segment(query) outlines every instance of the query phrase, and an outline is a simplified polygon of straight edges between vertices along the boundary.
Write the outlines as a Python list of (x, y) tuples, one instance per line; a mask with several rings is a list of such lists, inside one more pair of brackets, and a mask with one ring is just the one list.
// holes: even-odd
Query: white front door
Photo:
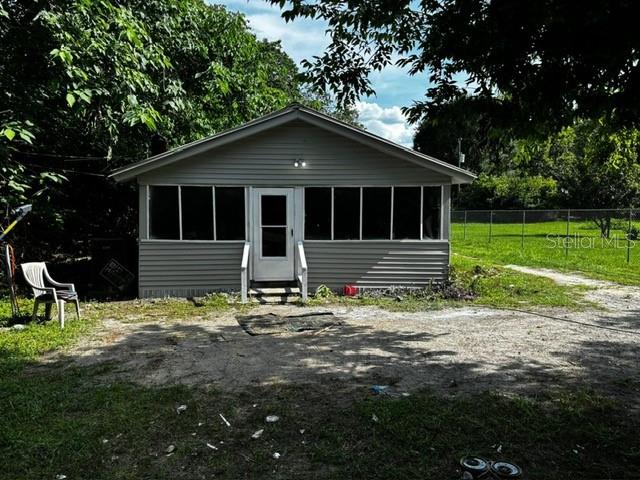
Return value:
[(294, 279), (294, 231), (293, 188), (253, 188), (253, 239), (255, 247), (253, 248), (253, 280), (260, 281), (281, 281)]

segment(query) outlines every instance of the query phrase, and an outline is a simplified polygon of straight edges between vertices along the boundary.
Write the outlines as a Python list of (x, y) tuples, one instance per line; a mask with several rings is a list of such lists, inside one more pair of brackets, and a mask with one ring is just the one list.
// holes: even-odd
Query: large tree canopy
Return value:
[(323, 54), (307, 62), (308, 73), (316, 86), (335, 92), (342, 101), (350, 102), (362, 95), (374, 93), (368, 75), (391, 64), (406, 66), (412, 75), (426, 73), (430, 75), (430, 84), (425, 86), (426, 100), (417, 100), (408, 110), (411, 119), (416, 120), (441, 104), (459, 96), (464, 79), (476, 96), (493, 100), (503, 119), (522, 128), (561, 125), (576, 116), (595, 118), (606, 115), (631, 123), (640, 121), (640, 36), (637, 32), (637, 20), (640, 16), (640, 2), (633, 0), (541, 0), (531, 1), (509, 0), (373, 0), (351, 1), (327, 0), (270, 0), (283, 8), (283, 17), (288, 20), (305, 16), (328, 21), (331, 41)]
[(328, 108), (325, 98), (308, 94), (293, 60), (284, 53), (278, 42), (261, 41), (250, 31), (244, 17), (200, 0), (0, 0), (0, 84), (2, 88), (0, 108), (0, 204), (3, 208), (23, 202), (42, 185), (51, 186), (35, 205), (36, 211), (19, 231), (29, 234), (30, 240), (49, 252), (71, 242), (95, 236), (120, 236), (133, 231), (135, 204), (132, 188), (110, 185), (102, 174), (120, 165), (149, 155), (151, 137), (162, 135), (171, 147), (229, 128), (296, 101), (311, 102), (317, 108)]

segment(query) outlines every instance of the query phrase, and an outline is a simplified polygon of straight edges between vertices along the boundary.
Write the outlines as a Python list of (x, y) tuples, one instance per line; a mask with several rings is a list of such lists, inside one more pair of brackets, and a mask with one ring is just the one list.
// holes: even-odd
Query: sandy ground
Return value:
[[(345, 325), (317, 333), (310, 332), (251, 337), (240, 328), (233, 313), (213, 314), (187, 320), (141, 321), (105, 318), (99, 328), (71, 349), (51, 355), (45, 363), (64, 361), (67, 366), (86, 366), (107, 363), (110, 367), (102, 374), (106, 381), (115, 378), (157, 386), (180, 383), (191, 385), (215, 385), (228, 390), (278, 383), (319, 383), (331, 388), (332, 381), (350, 385), (394, 384), (402, 392), (426, 387), (454, 391), (472, 391), (492, 389), (508, 392), (533, 392), (549, 388), (581, 385), (605, 390), (609, 393), (639, 397), (640, 349), (640, 288), (619, 286), (609, 282), (597, 282), (586, 295), (586, 299), (600, 304), (603, 308), (579, 312), (548, 310), (537, 315), (524, 312), (477, 307), (455, 308), (431, 312), (409, 313), (388, 312), (369, 307), (304, 308), (292, 306), (260, 306), (251, 312), (287, 314), (330, 310), (345, 321)], [(563, 274), (555, 279), (560, 282), (592, 282), (581, 277)], [(526, 272), (554, 276), (554, 271)]]

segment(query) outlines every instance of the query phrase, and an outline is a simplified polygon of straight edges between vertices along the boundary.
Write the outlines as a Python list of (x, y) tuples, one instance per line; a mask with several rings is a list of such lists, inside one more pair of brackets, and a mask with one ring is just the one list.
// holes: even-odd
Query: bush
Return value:
[(481, 209), (485, 208), (502, 209), (518, 209), (547, 208), (554, 205), (558, 192), (556, 180), (538, 175), (528, 176), (506, 174), (498, 175), (489, 175), (484, 173), (479, 175), (475, 182), (463, 188), (458, 201), (459, 208)]

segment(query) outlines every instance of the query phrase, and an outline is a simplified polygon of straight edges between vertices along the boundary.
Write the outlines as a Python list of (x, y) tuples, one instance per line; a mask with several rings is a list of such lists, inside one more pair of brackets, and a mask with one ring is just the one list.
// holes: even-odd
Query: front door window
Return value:
[(261, 203), (262, 257), (287, 257), (288, 229), (287, 220), (287, 195), (261, 195)]

